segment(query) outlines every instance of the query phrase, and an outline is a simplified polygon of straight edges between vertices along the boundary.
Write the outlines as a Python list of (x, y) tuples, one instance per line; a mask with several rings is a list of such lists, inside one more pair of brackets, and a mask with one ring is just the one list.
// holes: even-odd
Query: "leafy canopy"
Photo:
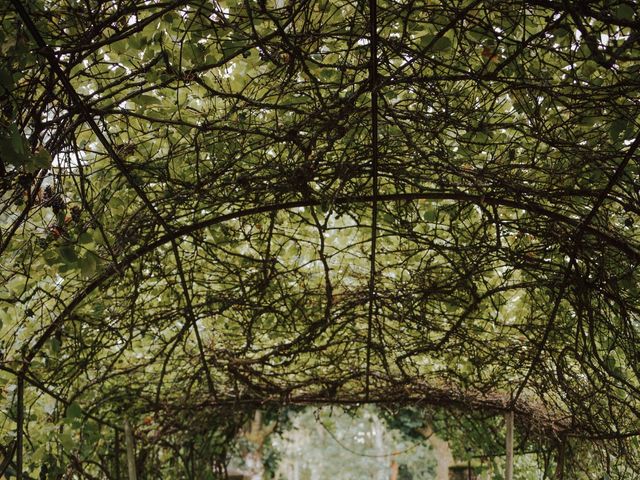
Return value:
[[(150, 458), (174, 458), (176, 449), (195, 437), (200, 459), (225, 451), (225, 440), (245, 418), (239, 405), (356, 402), (423, 403), (492, 412), (514, 409), (519, 428), (554, 439), (585, 438), (608, 466), (610, 455), (636, 469), (639, 398), (638, 184), (640, 20), (636, 1), (565, 2), (553, 0), (502, 1), (308, 0), (125, 1), (16, 0), (2, 3), (0, 79), (0, 321), (5, 445), (10, 443), (16, 424), (16, 372), (25, 377), (30, 469), (42, 463), (108, 470), (113, 453), (113, 429), (128, 415)], [(144, 468), (173, 468), (149, 461)]]

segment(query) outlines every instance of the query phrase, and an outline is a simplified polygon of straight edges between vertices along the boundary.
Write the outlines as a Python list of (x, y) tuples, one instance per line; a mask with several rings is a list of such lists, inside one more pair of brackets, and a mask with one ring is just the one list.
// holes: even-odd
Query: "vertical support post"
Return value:
[(24, 379), (22, 374), (18, 374), (17, 379), (17, 416), (16, 423), (17, 421), (16, 450), (16, 476), (17, 480), (23, 480), (23, 447), (24, 425)]
[(191, 479), (196, 479), (195, 473), (195, 469), (194, 448), (194, 443), (192, 440), (189, 444), (189, 453), (190, 473)]
[(128, 420), (125, 420), (124, 426), (125, 440), (126, 444), (127, 460), (128, 474), (129, 480), (137, 480), (136, 468), (135, 459), (134, 442), (132, 430)]
[(373, 321), (377, 314), (375, 289), (376, 281), (376, 253), (378, 222), (378, 162), (379, 158), (378, 133), (378, 70), (377, 57), (378, 53), (377, 14), (377, 0), (369, 0), (370, 53), (369, 66), (369, 80), (371, 95), (371, 160), (372, 192), (373, 196), (371, 206), (372, 215), (371, 222), (371, 240), (370, 269), (368, 291), (369, 298), (368, 311), (365, 377), (365, 400), (369, 401), (370, 387), (371, 353)]
[(392, 455), (390, 468), (391, 472), (390, 476), (390, 480), (398, 480), (399, 470), (399, 465), (396, 459), (396, 457), (398, 453), (394, 452)]
[(514, 437), (514, 415), (513, 411), (505, 413), (506, 441), (506, 455), (505, 476), (505, 480), (513, 480), (513, 443)]
[(115, 455), (114, 464), (114, 476), (115, 480), (120, 480), (120, 441), (118, 429), (114, 429), (115, 438), (114, 445), (114, 457)]
[(556, 468), (554, 476), (556, 480), (564, 480), (564, 468), (566, 448), (566, 437), (563, 436), (558, 447), (557, 459)]

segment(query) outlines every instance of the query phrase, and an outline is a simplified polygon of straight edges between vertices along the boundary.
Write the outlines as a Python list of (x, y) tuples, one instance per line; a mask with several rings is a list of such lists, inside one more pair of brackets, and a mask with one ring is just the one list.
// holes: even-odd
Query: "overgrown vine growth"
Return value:
[[(560, 467), (549, 475), (568, 478), (630, 478), (640, 472), (639, 279), (640, 16), (637, 1), (349, 0), (77, 1), (5, 0), (0, 7), (0, 328), (3, 405), (0, 422), (3, 469), (22, 462), (28, 475), (118, 478), (118, 432), (127, 417), (138, 439), (140, 474), (153, 478), (211, 478), (223, 470), (226, 446), (253, 407), (299, 404), (426, 404), (495, 414), (514, 409), (518, 430), (546, 437)], [(565, 455), (572, 444), (589, 451), (587, 469), (582, 455)], [(24, 424), (24, 438), (15, 435), (17, 422)]]

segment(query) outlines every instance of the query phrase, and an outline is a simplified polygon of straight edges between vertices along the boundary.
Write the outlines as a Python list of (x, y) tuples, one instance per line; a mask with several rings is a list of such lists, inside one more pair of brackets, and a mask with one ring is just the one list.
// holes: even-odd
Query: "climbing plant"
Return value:
[(560, 478), (630, 478), (637, 473), (640, 396), (638, 334), (639, 191), (638, 168), (640, 21), (635, 0), (568, 2), (557, 0), (230, 0), (182, 1), (6, 0), (0, 4), (0, 213), (1, 471), (21, 469), (29, 476), (111, 478), (125, 475), (124, 421), (130, 422), (136, 442), (139, 476), (151, 478), (213, 478), (224, 473), (229, 441), (257, 407), (369, 403), (457, 408), (488, 418), (513, 410), (518, 431), (545, 439)]

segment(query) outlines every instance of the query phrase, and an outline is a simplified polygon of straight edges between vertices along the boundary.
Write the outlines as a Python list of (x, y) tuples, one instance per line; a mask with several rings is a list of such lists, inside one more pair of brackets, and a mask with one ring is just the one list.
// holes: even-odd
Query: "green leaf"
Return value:
[(50, 345), (52, 352), (56, 354), (59, 353), (61, 347), (61, 343), (56, 337), (50, 339)]
[(121, 54), (127, 51), (129, 44), (128, 39), (122, 39), (112, 44), (111, 47), (112, 51), (118, 54)]
[(52, 160), (51, 156), (47, 150), (42, 147), (36, 154), (32, 156), (32, 162), (36, 169), (47, 169), (51, 168)]
[(193, 43), (189, 43), (184, 45), (182, 52), (184, 58), (191, 61), (195, 64), (200, 64), (204, 59), (204, 52), (203, 48), (199, 44)]
[(616, 18), (627, 20), (633, 20), (636, 10), (630, 5), (625, 3), (621, 3), (616, 10), (615, 15)]
[(76, 442), (74, 440), (71, 432), (69, 431), (65, 431), (61, 433), (60, 433), (58, 437), (59, 440), (63, 447), (66, 451), (71, 451), (74, 447)]
[(450, 49), (452, 44), (450, 39), (446, 37), (442, 36), (444, 37), (437, 38), (439, 39), (433, 44), (432, 49), (434, 51), (443, 51), (448, 50)]
[(68, 265), (75, 265), (78, 259), (77, 255), (73, 247), (69, 245), (65, 245), (58, 248), (58, 252), (62, 260)]
[(26, 145), (26, 141), (18, 129), (17, 126), (12, 124), (8, 128), (0, 137), (0, 155), (5, 162), (16, 167), (28, 166), (30, 159)]
[(622, 133), (627, 127), (627, 121), (624, 119), (618, 119), (611, 123), (609, 130), (609, 134), (611, 141), (615, 143), (619, 140)]
[(420, 45), (424, 48), (429, 48), (430, 51), (436, 52), (448, 50), (451, 48), (451, 40), (445, 36), (440, 37), (434, 41), (436, 35), (425, 35), (419, 39)]
[(26, 143), (23, 137), (19, 131), (16, 125), (11, 125), (10, 130), (10, 139), (12, 147), (14, 152), (22, 154), (26, 153), (25, 143)]
[(570, 31), (566, 26), (562, 25), (561, 26), (553, 30), (552, 30), (551, 34), (555, 39), (562, 38), (566, 37), (570, 32)]
[(82, 417), (83, 413), (81, 408), (77, 403), (73, 402), (67, 406), (66, 412), (65, 414), (65, 418), (69, 420), (74, 420)]
[(56, 252), (56, 251), (49, 249), (50, 250), (46, 250), (43, 254), (43, 257), (45, 261), (46, 264), (52, 266), (56, 264), (60, 261), (60, 257)]
[(10, 92), (14, 87), (14, 80), (11, 72), (3, 67), (0, 67), (0, 85), (5, 91)]
[(138, 104), (143, 106), (147, 106), (156, 104), (160, 104), (162, 103), (160, 99), (152, 95), (140, 94), (133, 98), (132, 101)]
[(590, 48), (586, 42), (583, 42), (580, 46), (577, 52), (578, 59), (579, 58), (587, 59), (591, 57), (592, 53)]
[(428, 208), (423, 214), (423, 218), (425, 222), (432, 223), (437, 222), (438, 218), (438, 210), (433, 208)]
[(91, 277), (95, 274), (97, 266), (97, 261), (96, 263), (95, 255), (91, 252), (87, 252), (80, 260), (81, 272), (83, 277), (87, 278)]
[(100, 427), (95, 421), (89, 420), (84, 424), (82, 431), (83, 447), (84, 454), (88, 455), (92, 452), (100, 438)]
[(137, 50), (140, 50), (144, 48), (147, 42), (147, 38), (145, 36), (141, 35), (135, 35), (129, 38), (129, 45), (133, 48)]
[(169, 24), (171, 24), (176, 20), (180, 18), (175, 14), (173, 12), (169, 12), (165, 14), (164, 15), (162, 18), (163, 21)]
[(395, 223), (395, 217), (392, 215), (388, 213), (384, 212), (382, 212), (381, 215), (382, 220), (387, 224), (392, 225)]
[(589, 77), (595, 72), (596, 72), (599, 67), (599, 66), (596, 62), (589, 60), (584, 62), (580, 68), (580, 73), (585, 77)]
[[(96, 242), (95, 243), (100, 245), (105, 243), (105, 239), (100, 229), (95, 229), (92, 234), (92, 240)], [(85, 242), (80, 242), (83, 243)]]
[(222, 45), (223, 53), (224, 57), (232, 57), (238, 54), (242, 50), (246, 47), (246, 42), (237, 40), (223, 40)]
[(78, 243), (81, 244), (85, 245), (93, 242), (94, 240), (93, 236), (89, 233), (86, 231), (80, 234), (77, 239)]

